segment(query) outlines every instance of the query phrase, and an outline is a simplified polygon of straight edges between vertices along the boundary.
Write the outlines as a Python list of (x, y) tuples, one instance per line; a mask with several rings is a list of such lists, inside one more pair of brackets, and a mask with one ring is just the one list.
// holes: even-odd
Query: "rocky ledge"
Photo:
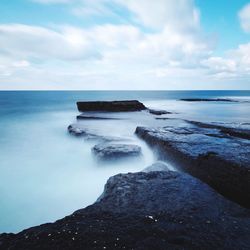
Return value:
[(120, 174), (110, 178), (106, 184), (104, 192), (97, 202), (86, 208), (78, 211), (54, 223), (46, 224), (28, 229), (16, 234), (1, 234), (0, 239), (0, 249), (22, 250), (33, 249), (31, 250), (58, 249), (62, 250), (71, 249), (131, 249), (138, 250), (157, 249), (162, 250), (171, 249), (249, 249), (250, 241), (250, 211), (239, 206), (225, 199), (208, 186), (197, 179), (185, 174), (170, 171), (158, 172), (152, 172), (147, 173)]
[(77, 106), (79, 111), (83, 112), (88, 111), (97, 111), (116, 112), (125, 112), (138, 111), (145, 110), (146, 108), (143, 103), (140, 102), (136, 100), (127, 100), (125, 101), (103, 101), (83, 102), (77, 102)]
[(110, 160), (114, 161), (115, 160), (120, 160), (126, 158), (131, 158), (138, 157), (142, 155), (141, 148), (140, 146), (129, 144), (120, 144), (104, 143), (100, 143), (102, 144), (95, 145), (92, 149), (92, 151), (96, 158), (99, 160), (109, 161)]
[(250, 189), (250, 141), (246, 139), (242, 139), (242, 131), (214, 126), (207, 124), (193, 122), (193, 125), (189, 122), (181, 127), (168, 126), (159, 128), (141, 127), (137, 127), (136, 134), (154, 148), (157, 149), (159, 159), (166, 159), (176, 166), (179, 170), (187, 172), (205, 182), (222, 194), (244, 206), (250, 208), (250, 192), (246, 191)]

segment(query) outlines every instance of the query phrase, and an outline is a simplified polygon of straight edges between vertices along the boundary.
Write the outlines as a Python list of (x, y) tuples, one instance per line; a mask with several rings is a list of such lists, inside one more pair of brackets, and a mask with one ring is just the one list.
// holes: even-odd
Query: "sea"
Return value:
[[(7, 232), (18, 232), (26, 228), (54, 221), (72, 213), (77, 210), (92, 204), (101, 194), (107, 179), (115, 174), (140, 171), (157, 160), (149, 148), (133, 134), (138, 122), (138, 118), (135, 123), (134, 118), (117, 122), (105, 121), (86, 121), (86, 126), (109, 135), (126, 137), (142, 147), (144, 157), (136, 162), (125, 161), (120, 163), (115, 162), (103, 165), (95, 161), (91, 152), (94, 142), (88, 142), (70, 135), (67, 130), (68, 125), (76, 122), (76, 117), (79, 113), (76, 106), (76, 101), (117, 100), (138, 100), (144, 103), (147, 107), (166, 110), (174, 113), (174, 117), (204, 122), (214, 122), (229, 126), (250, 129), (250, 91), (0, 91), (0, 233)], [(237, 100), (237, 102), (192, 102), (180, 101), (184, 98), (219, 98)], [(144, 125), (142, 120), (139, 125)]]

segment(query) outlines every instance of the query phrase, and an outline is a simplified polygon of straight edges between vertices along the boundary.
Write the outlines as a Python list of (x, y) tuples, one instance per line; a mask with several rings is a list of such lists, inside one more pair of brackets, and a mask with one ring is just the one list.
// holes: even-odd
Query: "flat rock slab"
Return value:
[(191, 126), (178, 128), (172, 127), (150, 128), (142, 127), (137, 127), (136, 134), (152, 146), (160, 151), (158, 156), (166, 159), (174, 164), (181, 170), (183, 170), (202, 180), (210, 185), (222, 194), (246, 207), (250, 207), (250, 192), (245, 190), (250, 190), (250, 141), (224, 134), (221, 129), (207, 127)]
[(46, 224), (26, 230), (18, 234), (4, 234), (0, 236), (0, 249), (24, 250), (31, 249), (58, 249), (62, 250), (75, 249), (124, 249), (147, 250), (157, 249), (162, 250), (171, 249), (249, 249), (250, 241), (250, 211), (239, 206), (225, 199), (204, 183), (188, 175), (175, 172), (168, 171), (164, 172), (137, 173), (131, 174), (120, 174), (110, 178), (107, 183), (103, 194), (96, 203), (84, 209), (78, 211), (54, 223)]
[(77, 104), (78, 110), (83, 112), (86, 111), (99, 111), (116, 112), (120, 112), (139, 111), (144, 110), (147, 108), (142, 103), (136, 100), (128, 100), (124, 101), (105, 101), (85, 102), (77, 102)]
[(140, 146), (129, 144), (120, 144), (102, 143), (104, 144), (99, 144), (94, 146), (92, 149), (93, 154), (95, 155), (98, 160), (118, 160), (126, 158), (137, 157), (142, 156), (141, 147), (138, 147)]
[(230, 127), (227, 126), (227, 127), (220, 125), (208, 123), (199, 122), (195, 121), (187, 121), (187, 122), (195, 125), (202, 128), (207, 128), (216, 129), (220, 131), (225, 136), (229, 136), (238, 137), (243, 139), (247, 139), (250, 140), (250, 131), (249, 129), (245, 129)]

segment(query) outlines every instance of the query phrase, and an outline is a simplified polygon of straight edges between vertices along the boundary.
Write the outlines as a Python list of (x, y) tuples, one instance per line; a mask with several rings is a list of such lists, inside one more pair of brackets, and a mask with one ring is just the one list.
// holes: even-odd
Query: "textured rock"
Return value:
[(179, 168), (199, 178), (210, 185), (222, 194), (246, 207), (250, 207), (250, 193), (243, 190), (250, 190), (250, 141), (226, 135), (216, 128), (207, 128), (187, 125), (186, 127), (179, 128), (171, 127), (153, 128), (137, 127), (136, 134), (152, 146), (159, 150), (159, 157), (166, 158)]
[(187, 122), (195, 125), (202, 128), (208, 128), (217, 129), (226, 136), (227, 135), (237, 137), (244, 139), (246, 139), (250, 140), (250, 130), (248, 129), (243, 129), (231, 127), (227, 127), (219, 125), (213, 124), (204, 123), (195, 121), (187, 121)]
[(215, 192), (205, 184), (189, 175), (168, 171), (166, 172), (158, 172), (127, 174), (120, 174), (110, 178), (107, 183), (103, 194), (96, 203), (54, 223), (34, 227), (17, 234), (5, 234), (0, 236), (0, 249), (25, 250), (30, 249), (34, 250), (43, 249), (126, 249), (145, 250), (162, 249), (249, 249), (250, 241), (250, 212), (227, 200)]
[(137, 157), (142, 155), (141, 151), (141, 147), (137, 146), (138, 145), (126, 144), (115, 144), (107, 143), (103, 143), (101, 144), (95, 145), (92, 149), (93, 154), (97, 157), (98, 160), (117, 160), (125, 158), (133, 157)]
[(85, 102), (77, 102), (77, 104), (78, 110), (83, 112), (86, 111), (99, 111), (118, 112), (135, 111), (139, 111), (147, 109), (146, 108), (142, 103), (136, 100), (131, 100), (127, 101), (105, 101)]

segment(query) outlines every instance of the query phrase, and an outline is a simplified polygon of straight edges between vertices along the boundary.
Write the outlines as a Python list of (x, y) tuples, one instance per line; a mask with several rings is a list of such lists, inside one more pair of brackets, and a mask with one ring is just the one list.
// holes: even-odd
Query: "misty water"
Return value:
[[(91, 152), (91, 148), (97, 143), (93, 141), (86, 141), (68, 134), (67, 129), (68, 125), (76, 122), (77, 109), (75, 103), (80, 100), (115, 100), (136, 99), (142, 101), (146, 106), (174, 112), (170, 117), (187, 119), (208, 122), (215, 122), (245, 128), (250, 128), (250, 91), (163, 91), (145, 92), (141, 91), (127, 92), (114, 92), (110, 91), (104, 92), (29, 92), (0, 92), (0, 232), (17, 232), (26, 228), (59, 219), (94, 202), (102, 192), (104, 185), (109, 177), (115, 174), (140, 171), (157, 160), (152, 152), (143, 141), (139, 140), (134, 134), (137, 125), (155, 125), (156, 121), (152, 115), (146, 115), (142, 112), (136, 112), (132, 114), (121, 114), (121, 120), (82, 121), (83, 126), (104, 135), (124, 138), (130, 143), (142, 146), (143, 157), (135, 161), (127, 161), (102, 164), (96, 162)], [(180, 98), (228, 98), (240, 100), (238, 102), (187, 102), (179, 101)], [(164, 120), (157, 124), (164, 126)]]

